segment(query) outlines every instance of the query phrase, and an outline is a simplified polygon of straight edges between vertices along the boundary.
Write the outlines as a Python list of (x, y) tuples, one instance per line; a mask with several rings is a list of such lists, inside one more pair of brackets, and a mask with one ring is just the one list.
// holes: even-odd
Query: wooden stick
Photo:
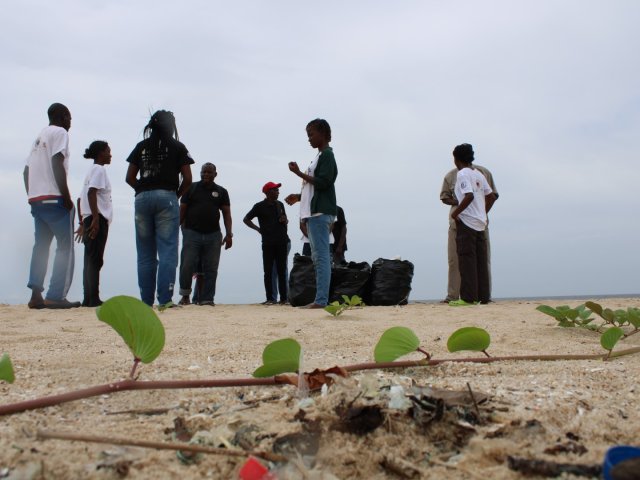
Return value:
[(225, 449), (193, 444), (165, 442), (159, 442), (129, 439), (116, 437), (108, 437), (69, 433), (40, 430), (37, 433), (37, 439), (53, 439), (85, 442), (94, 443), (104, 443), (116, 445), (134, 446), (146, 448), (187, 451), (199, 453), (203, 453), (244, 457), (251, 455), (262, 458), (269, 461), (280, 462), (288, 460), (285, 457), (268, 452), (236, 450)]

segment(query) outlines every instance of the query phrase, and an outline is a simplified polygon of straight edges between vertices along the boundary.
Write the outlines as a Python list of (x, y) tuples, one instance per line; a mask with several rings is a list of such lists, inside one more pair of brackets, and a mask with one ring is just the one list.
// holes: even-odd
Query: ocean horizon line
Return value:
[[(601, 294), (579, 295), (556, 295), (540, 296), (518, 297), (498, 297), (492, 298), (492, 301), (527, 301), (550, 300), (556, 299), (559, 300), (584, 300), (614, 298), (640, 298), (640, 293), (628, 293), (626, 294)], [(409, 300), (409, 304), (414, 303), (420, 304), (425, 303), (437, 303), (442, 302), (442, 299), (430, 299), (424, 300)]]

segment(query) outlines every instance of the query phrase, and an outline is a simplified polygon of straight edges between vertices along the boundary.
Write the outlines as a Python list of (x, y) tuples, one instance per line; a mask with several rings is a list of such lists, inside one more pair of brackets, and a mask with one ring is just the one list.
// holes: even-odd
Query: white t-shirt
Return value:
[(487, 224), (487, 219), (485, 203), (485, 196), (491, 194), (492, 190), (484, 176), (477, 170), (470, 168), (464, 168), (458, 171), (456, 182), (454, 190), (458, 203), (461, 203), (466, 193), (474, 193), (474, 198), (470, 205), (463, 211), (459, 214), (458, 218), (467, 226), (477, 231), (484, 231)]
[[(312, 216), (310, 209), (310, 204), (314, 194), (314, 185), (309, 182), (303, 181), (301, 192), (300, 209), (300, 219), (303, 220)], [(320, 154), (320, 151), (307, 169), (305, 173), (313, 178)]]
[(26, 165), (29, 169), (28, 174), (28, 197), (29, 201), (41, 200), (54, 197), (59, 197), (62, 195), (55, 180), (52, 164), (52, 157), (58, 153), (62, 153), (64, 157), (63, 165), (66, 173), (68, 172), (69, 148), (68, 132), (64, 128), (56, 126), (49, 125), (42, 130), (33, 145), (30, 153), (26, 160)]
[(88, 193), (90, 188), (96, 188), (97, 203), (98, 211), (110, 224), (113, 217), (113, 213), (111, 193), (111, 185), (107, 174), (106, 169), (103, 165), (93, 164), (90, 169), (85, 178), (82, 192), (80, 198), (80, 207), (83, 220), (87, 217), (91, 215), (91, 211), (88, 198)]

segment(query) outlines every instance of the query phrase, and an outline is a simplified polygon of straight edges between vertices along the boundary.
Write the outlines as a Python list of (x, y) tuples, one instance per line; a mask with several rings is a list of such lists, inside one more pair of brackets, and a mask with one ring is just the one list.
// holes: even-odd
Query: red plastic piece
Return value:
[(259, 462), (256, 457), (250, 456), (241, 468), (239, 472), (239, 478), (242, 480), (275, 480), (277, 478), (270, 474), (268, 468)]

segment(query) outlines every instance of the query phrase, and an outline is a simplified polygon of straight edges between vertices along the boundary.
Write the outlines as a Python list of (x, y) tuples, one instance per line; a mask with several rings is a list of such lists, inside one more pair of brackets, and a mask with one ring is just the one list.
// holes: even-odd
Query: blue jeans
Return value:
[[(272, 295), (271, 300), (277, 303), (278, 299), (278, 295), (279, 291), (278, 286), (278, 272), (276, 262), (274, 259), (273, 265), (272, 278), (271, 283), (272, 281)], [(288, 256), (290, 252), (291, 246), (290, 240), (287, 244), (287, 259), (285, 265), (285, 283), (289, 284), (288, 283)]]
[(179, 277), (180, 285), (179, 295), (184, 296), (189, 296), (192, 290), (191, 287), (193, 274), (201, 272), (204, 273), (204, 281), (202, 291), (198, 293), (198, 303), (213, 302), (215, 294), (216, 284), (222, 241), (222, 235), (221, 231), (209, 233), (201, 233), (191, 229), (183, 228), (183, 242), (181, 254), (180, 273)]
[(308, 237), (310, 242), (312, 258), (315, 270), (316, 278), (316, 296), (314, 303), (325, 306), (328, 303), (331, 275), (330, 234), (331, 227), (334, 220), (334, 216), (326, 214), (307, 218), (307, 223)]
[(179, 206), (178, 199), (175, 192), (167, 190), (152, 190), (140, 192), (135, 198), (135, 219), (137, 258), (138, 282), (142, 301), (151, 306), (154, 302), (154, 295), (156, 291), (156, 276), (157, 278), (157, 296), (159, 304), (165, 304), (172, 301), (178, 258)]
[(56, 252), (49, 287), (46, 298), (50, 300), (59, 301), (65, 299), (71, 285), (74, 269), (74, 252), (73, 223), (75, 215), (75, 209), (67, 210), (64, 206), (62, 198), (54, 198), (31, 203), (31, 213), (34, 219), (35, 229), (35, 239), (31, 261), (28, 287), (35, 291), (42, 292), (44, 288), (44, 278), (46, 273), (51, 242), (55, 236), (56, 242)]

